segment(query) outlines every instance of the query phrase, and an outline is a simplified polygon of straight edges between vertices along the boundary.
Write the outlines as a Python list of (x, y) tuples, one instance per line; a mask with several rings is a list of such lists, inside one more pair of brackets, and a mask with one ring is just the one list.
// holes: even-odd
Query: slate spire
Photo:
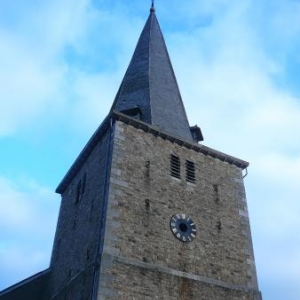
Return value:
[(154, 3), (152, 2), (150, 13), (138, 42), (134, 53), (113, 104), (112, 110), (122, 112), (134, 116), (138, 116), (140, 120), (158, 128), (160, 130), (185, 140), (189, 141), (193, 140), (186, 114), (176, 79), (165, 43), (155, 12)]

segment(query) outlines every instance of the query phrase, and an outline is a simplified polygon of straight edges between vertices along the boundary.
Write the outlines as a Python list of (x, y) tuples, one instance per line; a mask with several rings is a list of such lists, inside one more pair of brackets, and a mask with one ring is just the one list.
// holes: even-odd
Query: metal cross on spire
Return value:
[(152, 0), (152, 2), (150, 12), (155, 12), (154, 1), (155, 0)]

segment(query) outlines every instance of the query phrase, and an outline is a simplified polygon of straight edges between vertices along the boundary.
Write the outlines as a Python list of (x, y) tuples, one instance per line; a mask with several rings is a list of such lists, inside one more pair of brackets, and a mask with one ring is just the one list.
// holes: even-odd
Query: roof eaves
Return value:
[(0, 297), (1, 297), (7, 294), (12, 292), (17, 289), (18, 289), (29, 283), (34, 281), (42, 277), (43, 276), (47, 276), (51, 271), (50, 267), (49, 269), (48, 267), (47, 269), (33, 275), (11, 286), (5, 289), (0, 292)]
[(110, 126), (111, 120), (112, 119), (120, 121), (136, 128), (152, 134), (153, 135), (177, 144), (181, 146), (212, 157), (236, 166), (241, 169), (246, 169), (249, 165), (249, 163), (245, 161), (223, 153), (203, 145), (184, 140), (180, 137), (177, 137), (160, 130), (155, 126), (141, 121), (137, 119), (116, 111), (111, 111), (90, 139), (77, 158), (65, 176), (57, 187), (55, 192), (61, 194), (64, 192), (68, 185), (80, 169), (100, 139), (106, 132)]
[(203, 154), (220, 160), (236, 166), (241, 169), (246, 169), (249, 165), (249, 163), (245, 161), (232, 156), (221, 152), (200, 144), (194, 143), (189, 142), (191, 141), (186, 141), (179, 137), (174, 136), (160, 130), (153, 126), (136, 119), (130, 117), (117, 111), (112, 111), (112, 117), (117, 120), (121, 121), (127, 124), (143, 130), (161, 138), (170, 141), (186, 148), (191, 149), (195, 151)]
[(77, 158), (64, 177), (56, 189), (55, 192), (61, 194), (63, 193), (70, 182), (72, 180), (88, 157), (95, 147), (100, 139), (106, 132), (110, 125), (110, 122), (111, 112), (104, 120), (92, 136)]

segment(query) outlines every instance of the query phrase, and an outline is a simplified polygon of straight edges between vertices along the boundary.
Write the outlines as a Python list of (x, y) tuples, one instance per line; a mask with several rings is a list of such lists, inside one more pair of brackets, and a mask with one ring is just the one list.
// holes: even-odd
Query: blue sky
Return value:
[[(60, 199), (53, 191), (89, 138), (108, 112), (126, 69), (143, 26), (149, 13), (150, 1), (86, 0), (1, 0), (0, 5), (0, 190), (0, 290), (47, 267), (49, 262)], [(300, 0), (216, 0), (170, 1), (156, 0), (157, 15), (163, 31), (191, 125), (198, 124), (202, 129), (206, 145), (250, 162), (249, 173), (245, 180), (260, 287), (265, 300), (300, 300), (300, 200), (300, 83)]]

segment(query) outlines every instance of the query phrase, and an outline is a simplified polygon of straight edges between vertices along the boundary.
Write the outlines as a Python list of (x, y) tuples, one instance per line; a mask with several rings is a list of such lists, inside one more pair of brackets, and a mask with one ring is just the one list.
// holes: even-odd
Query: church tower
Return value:
[(61, 195), (62, 199), (50, 267), (42, 274), (44, 283), (43, 296), (27, 299), (67, 300), (141, 299), (190, 300), (262, 300), (258, 287), (243, 178), (243, 171), (249, 163), (200, 144), (203, 139), (200, 127), (189, 125), (175, 76), (160, 27), (156, 17), (155, 9), (153, 5), (124, 78), (108, 115), (91, 138), (55, 191)]

